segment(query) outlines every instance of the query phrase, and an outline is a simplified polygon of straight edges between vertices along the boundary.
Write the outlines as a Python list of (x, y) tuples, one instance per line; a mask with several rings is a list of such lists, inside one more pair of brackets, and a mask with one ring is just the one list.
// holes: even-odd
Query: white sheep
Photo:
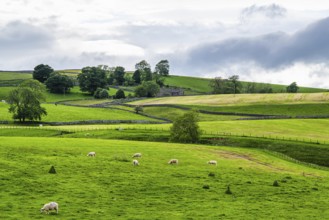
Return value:
[(132, 158), (141, 157), (142, 157), (142, 154), (140, 153), (135, 153), (132, 157)]
[(58, 213), (58, 203), (54, 202), (50, 202), (50, 203), (45, 204), (40, 210), (41, 213), (46, 212), (46, 214), (49, 214), (49, 211), (54, 210), (56, 210), (57, 215)]
[(133, 164), (134, 166), (138, 166), (139, 164), (138, 160), (133, 160)]
[(172, 159), (167, 163), (170, 164), (178, 164), (178, 159)]
[(94, 152), (89, 152), (87, 155), (87, 156), (94, 157), (96, 156), (96, 153)]
[(206, 163), (210, 164), (218, 166), (217, 165), (217, 161), (215, 160), (211, 160)]

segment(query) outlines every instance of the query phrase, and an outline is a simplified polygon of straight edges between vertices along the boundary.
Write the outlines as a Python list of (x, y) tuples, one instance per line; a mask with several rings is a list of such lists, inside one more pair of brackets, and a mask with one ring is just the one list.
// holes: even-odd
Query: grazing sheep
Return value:
[(96, 153), (94, 152), (89, 152), (87, 155), (87, 156), (94, 157), (96, 156)]
[(178, 159), (172, 159), (167, 163), (170, 164), (178, 164)]
[(133, 160), (133, 164), (134, 166), (138, 166), (139, 164), (140, 163), (136, 160)]
[(208, 164), (216, 165), (217, 167), (217, 161), (215, 160), (211, 160), (207, 162), (209, 163)]
[(140, 153), (135, 153), (132, 157), (132, 158), (141, 157), (142, 157), (142, 154)]
[(54, 210), (56, 210), (57, 215), (58, 213), (58, 203), (54, 202), (50, 202), (50, 203), (45, 204), (40, 210), (41, 213), (46, 212), (46, 214), (49, 214), (49, 211)]

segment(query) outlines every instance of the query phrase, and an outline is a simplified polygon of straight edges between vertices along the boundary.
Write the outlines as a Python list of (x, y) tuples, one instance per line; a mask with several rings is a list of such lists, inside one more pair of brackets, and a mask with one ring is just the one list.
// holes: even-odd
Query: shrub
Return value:
[(186, 143), (195, 143), (199, 141), (201, 132), (198, 123), (197, 124), (198, 119), (198, 115), (195, 111), (191, 111), (177, 118), (170, 129), (171, 132), (170, 137), (170, 141), (174, 141)]
[(99, 99), (104, 99), (109, 97), (109, 95), (108, 90), (101, 88), (97, 88), (97, 89), (94, 94), (94, 98)]
[(54, 166), (51, 166), (50, 170), (49, 171), (50, 174), (56, 174), (57, 173)]
[(116, 92), (115, 97), (117, 99), (124, 99), (126, 97), (124, 91), (121, 89), (120, 89)]
[(232, 194), (231, 189), (230, 191), (230, 186), (227, 186), (227, 191), (226, 189), (225, 194)]
[(276, 179), (273, 183), (273, 186), (278, 187), (279, 185), (278, 181)]

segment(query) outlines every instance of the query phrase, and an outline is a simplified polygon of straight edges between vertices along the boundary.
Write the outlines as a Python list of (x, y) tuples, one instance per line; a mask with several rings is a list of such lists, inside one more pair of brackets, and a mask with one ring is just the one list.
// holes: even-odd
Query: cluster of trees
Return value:
[[(109, 86), (137, 86), (135, 90), (135, 95), (138, 97), (154, 97), (158, 93), (160, 88), (164, 85), (164, 77), (169, 75), (169, 62), (166, 60), (162, 60), (158, 63), (156, 65), (154, 72), (152, 72), (150, 64), (143, 60), (135, 65), (135, 70), (133, 74), (127, 74), (124, 67), (120, 66), (114, 67), (109, 67), (105, 65), (101, 65), (97, 67), (84, 67), (81, 72), (78, 76), (78, 80), (81, 91), (88, 92), (93, 95), (97, 98), (100, 97), (98, 93), (96, 95), (96, 91), (100, 89), (108, 89)], [(123, 90), (119, 90), (115, 96), (116, 98), (121, 97), (125, 97)], [(103, 92), (105, 95), (101, 97), (106, 97), (105, 92)]]
[(32, 76), (33, 74), (33, 79), (37, 80), (42, 83), (44, 83), (47, 89), (48, 90), (52, 93), (56, 93), (63, 94), (70, 92), (70, 90), (74, 85), (73, 80), (70, 76), (64, 75), (54, 71), (54, 69), (48, 65), (42, 64), (40, 64), (35, 67)]
[[(229, 94), (248, 93), (273, 93), (273, 90), (270, 84), (256, 83), (252, 82), (243, 84), (246, 86), (244, 86), (239, 80), (239, 76), (237, 75), (232, 75), (234, 76), (230, 76), (228, 79), (224, 79), (221, 77), (216, 77), (210, 81), (210, 87), (212, 87), (212, 93), (217, 94)], [(294, 82), (290, 84), (290, 85), (286, 87), (286, 92), (291, 93), (295, 93), (297, 92), (299, 88), (296, 83), (297, 82)]]

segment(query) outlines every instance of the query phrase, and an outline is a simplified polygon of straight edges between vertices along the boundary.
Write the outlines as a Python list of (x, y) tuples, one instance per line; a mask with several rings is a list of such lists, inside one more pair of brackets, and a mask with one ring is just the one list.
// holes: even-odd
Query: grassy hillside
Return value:
[[(46, 108), (48, 115), (41, 118), (43, 122), (64, 122), (75, 121), (98, 120), (138, 120), (155, 121), (159, 120), (149, 118), (141, 115), (125, 111), (118, 110), (114, 109), (104, 108), (94, 108), (80, 107), (60, 105), (48, 104), (41, 105)], [(10, 121), (12, 116), (8, 111), (9, 104), (0, 103), (0, 121), (6, 120)]]
[[(255, 150), (219, 147), (206, 147), (198, 145), (190, 145), (144, 142), (92, 140), (84, 139), (63, 139), (59, 142), (57, 138), (18, 138), (0, 137), (1, 189), (0, 219), (42, 219), (46, 216), (40, 214), (39, 210), (45, 202), (55, 201), (59, 203), (59, 219), (152, 219), (185, 219), (267, 219), (272, 218), (281, 219), (285, 218), (302, 219), (321, 219), (328, 215), (329, 202), (326, 196), (329, 192), (328, 173), (287, 162)], [(131, 155), (136, 152), (143, 152), (139, 167), (133, 167), (131, 163)], [(168, 165), (167, 161), (172, 158), (177, 158), (180, 162), (178, 166)], [(206, 161), (213, 159), (218, 160), (218, 167), (207, 165)], [(85, 155), (90, 151), (96, 151), (97, 158), (89, 158)], [(49, 174), (48, 170), (54, 164), (58, 174)], [(225, 194), (228, 184), (233, 194)], [(272, 186), (274, 180), (278, 180), (280, 187)], [(215, 176), (207, 176), (211, 172)], [(207, 185), (210, 189), (203, 189)]]
[(231, 94), (225, 95), (206, 95), (198, 96), (176, 97), (169, 97), (146, 99), (142, 100), (133, 102), (131, 104), (141, 105), (156, 104), (170, 104), (189, 105), (193, 105), (224, 106), (244, 105), (267, 104), (290, 104), (313, 103), (329, 103), (329, 93), (325, 92), (326, 93), (300, 93), (294, 94), (290, 93), (272, 94), (239, 94), (235, 95)]

